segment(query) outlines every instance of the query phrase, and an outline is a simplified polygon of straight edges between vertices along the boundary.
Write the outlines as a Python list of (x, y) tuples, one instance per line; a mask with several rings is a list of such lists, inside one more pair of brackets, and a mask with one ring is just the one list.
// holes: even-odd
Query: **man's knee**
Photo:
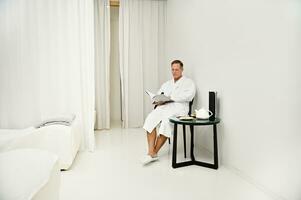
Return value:
[(146, 131), (148, 135), (149, 134), (153, 134), (157, 132), (155, 127), (154, 129), (150, 131)]
[(164, 139), (165, 139), (169, 138), (165, 136), (166, 135), (161, 134), (158, 136)]

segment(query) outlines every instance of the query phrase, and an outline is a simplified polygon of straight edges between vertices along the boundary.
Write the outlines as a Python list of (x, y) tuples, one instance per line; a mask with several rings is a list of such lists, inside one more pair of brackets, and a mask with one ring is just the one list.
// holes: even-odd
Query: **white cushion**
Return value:
[(20, 129), (0, 129), (0, 152), (2, 147), (3, 148), (12, 141), (17, 138), (18, 138), (29, 135), (29, 134), (33, 133), (36, 129), (33, 127), (28, 127), (30, 128)]
[(10, 151), (1, 153), (0, 154), (0, 199), (11, 200), (29, 200), (33, 198), (39, 191), (49, 180), (54, 167), (56, 166), (58, 161), (58, 157), (53, 154), (48, 152), (35, 149), (18, 149)]

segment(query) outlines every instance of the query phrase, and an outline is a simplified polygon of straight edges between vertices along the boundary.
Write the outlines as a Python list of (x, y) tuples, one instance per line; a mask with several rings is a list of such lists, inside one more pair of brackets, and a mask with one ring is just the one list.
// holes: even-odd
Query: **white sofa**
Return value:
[(0, 153), (0, 199), (7, 200), (58, 200), (60, 197), (60, 173), (58, 158), (57, 156), (49, 152), (36, 149), (18, 149), (14, 150)]
[(15, 149), (28, 148), (33, 148), (45, 150), (55, 154), (59, 157), (59, 165), (60, 169), (66, 170), (70, 168), (79, 149), (81, 140), (80, 135), (80, 130), (79, 123), (76, 118), (70, 126), (60, 125), (53, 125), (45, 126), (40, 128), (36, 128), (32, 127), (20, 130), (16, 129), (0, 129), (0, 152), (4, 152)]

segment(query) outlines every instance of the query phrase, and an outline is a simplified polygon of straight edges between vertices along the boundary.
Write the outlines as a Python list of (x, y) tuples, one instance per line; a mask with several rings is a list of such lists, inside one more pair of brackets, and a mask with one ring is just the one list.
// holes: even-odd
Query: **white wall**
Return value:
[[(300, 89), (301, 83), (298, 77), (301, 73), (300, 67), (301, 9), (301, 2), (297, 0), (243, 0), (192, 0), (188, 1), (178, 0), (169, 0), (167, 4), (167, 62), (177, 58), (184, 61), (185, 74), (194, 79), (198, 88), (198, 94), (195, 107), (208, 106), (208, 89), (217, 90), (220, 100), (220, 115), (222, 122), (218, 127), (220, 152), (222, 164), (233, 170), (259, 187), (276, 199), (301, 200), (301, 174), (301, 138), (298, 124), (301, 120), (301, 100)], [(198, 145), (203, 145), (210, 150), (212, 143), (208, 130), (198, 137)], [(166, 78), (171, 77), (167, 73)]]
[(119, 29), (119, 8), (117, 7), (111, 7), (110, 13), (111, 27), (111, 39), (110, 70), (110, 94), (111, 102), (110, 100), (111, 121), (114, 122), (120, 122), (121, 124), (121, 106), (120, 85), (120, 80), (119, 59), (119, 41), (118, 37)]

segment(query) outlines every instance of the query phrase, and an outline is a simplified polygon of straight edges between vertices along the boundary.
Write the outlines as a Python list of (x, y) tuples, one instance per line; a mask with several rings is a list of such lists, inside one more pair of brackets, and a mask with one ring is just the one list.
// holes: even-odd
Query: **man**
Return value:
[[(158, 106), (147, 116), (143, 128), (147, 131), (148, 153), (140, 160), (144, 165), (154, 161), (159, 160), (157, 155), (160, 149), (166, 141), (171, 135), (173, 131), (173, 125), (169, 122), (169, 118), (173, 116), (180, 116), (187, 115), (189, 110), (189, 102), (194, 98), (196, 89), (194, 84), (192, 80), (183, 76), (183, 63), (179, 60), (174, 60), (171, 64), (171, 68), (173, 79), (168, 81), (163, 84), (157, 94), (163, 94), (171, 98), (172, 102), (165, 103), (159, 102), (154, 103)], [(158, 129), (158, 137), (157, 134), (157, 127)]]

